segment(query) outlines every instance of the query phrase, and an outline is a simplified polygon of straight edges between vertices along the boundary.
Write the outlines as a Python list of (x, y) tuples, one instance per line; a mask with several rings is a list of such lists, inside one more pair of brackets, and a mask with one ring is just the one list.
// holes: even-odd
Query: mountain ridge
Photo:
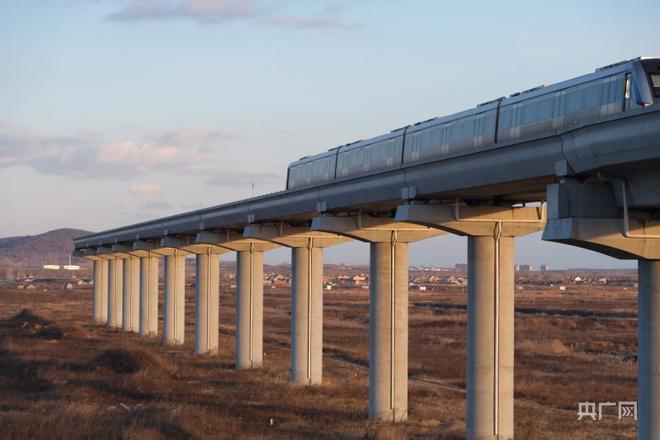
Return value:
[[(68, 264), (69, 258), (74, 247), (73, 239), (89, 234), (92, 232), (71, 228), (61, 228), (34, 235), (16, 236), (0, 238), (0, 267), (40, 267), (46, 264)], [(85, 264), (86, 260), (78, 257), (71, 257), (72, 264)]]

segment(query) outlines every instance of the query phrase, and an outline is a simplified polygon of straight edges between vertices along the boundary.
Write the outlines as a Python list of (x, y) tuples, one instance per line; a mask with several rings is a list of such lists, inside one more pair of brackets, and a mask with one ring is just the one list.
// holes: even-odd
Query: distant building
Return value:
[(550, 266), (546, 264), (542, 264), (540, 267), (540, 271), (542, 272), (546, 272), (550, 271)]
[(357, 286), (360, 285), (362, 285), (368, 280), (368, 276), (363, 274), (357, 274), (359, 275), (354, 275), (352, 278), (353, 284)]
[(516, 271), (523, 273), (534, 271), (531, 265), (527, 264), (516, 265)]
[(60, 265), (46, 264), (48, 265), (43, 265), (43, 269), (48, 270), (58, 270), (60, 269)]
[(428, 282), (436, 284), (441, 282), (442, 278), (441, 277), (436, 275), (433, 275), (429, 277)]
[(276, 274), (270, 274), (265, 277), (265, 284), (279, 285), (280, 286), (288, 285), (290, 281), (289, 277), (283, 274), (278, 273)]
[(455, 265), (455, 269), (460, 270), (467, 270), (468, 266), (466, 263), (456, 263)]
[(62, 267), (64, 268), (62, 269), (66, 270), (75, 271), (80, 270), (80, 266), (78, 265), (66, 265)]
[(457, 277), (451, 276), (446, 279), (445, 283), (449, 285), (460, 286), (466, 286), (467, 284), (466, 280), (462, 277)]

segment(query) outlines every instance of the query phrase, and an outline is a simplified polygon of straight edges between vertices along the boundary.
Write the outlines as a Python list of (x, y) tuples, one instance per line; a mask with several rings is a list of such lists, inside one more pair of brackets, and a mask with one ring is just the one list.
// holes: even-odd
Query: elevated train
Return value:
[(339, 146), (317, 155), (305, 157), (288, 165), (287, 189), (295, 189), (329, 183), (335, 181), (463, 155), (496, 147), (512, 142), (523, 142), (573, 128), (600, 118), (618, 114), (624, 115), (635, 109), (660, 103), (660, 58), (640, 58), (601, 67), (592, 73), (549, 86), (541, 86), (481, 104), (475, 108), (447, 116), (434, 118), (403, 127), (380, 136)]

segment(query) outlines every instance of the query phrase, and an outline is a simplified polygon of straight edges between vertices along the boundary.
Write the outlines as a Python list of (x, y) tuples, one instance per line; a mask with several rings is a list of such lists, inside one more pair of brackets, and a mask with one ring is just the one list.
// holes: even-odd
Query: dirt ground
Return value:
[[(266, 289), (264, 301), (264, 369), (238, 372), (234, 371), (234, 291), (221, 292), (220, 355), (213, 357), (193, 356), (193, 291), (187, 291), (186, 345), (174, 348), (163, 346), (159, 339), (146, 340), (92, 323), (91, 290), (28, 292), (0, 289), (0, 438), (13, 439), (284, 439), (394, 439), (415, 438), (460, 439), (465, 437), (465, 362), (466, 326), (465, 293), (456, 290), (410, 293), (409, 422), (397, 425), (371, 425), (367, 419), (368, 292), (364, 291), (336, 291), (324, 293), (324, 385), (315, 387), (294, 386), (288, 382), (290, 317), (288, 289)], [(631, 420), (618, 420), (611, 407), (601, 421), (577, 420), (578, 401), (612, 402), (636, 400), (636, 292), (617, 287), (582, 287), (565, 292), (532, 286), (516, 291), (515, 418), (518, 439), (636, 439), (636, 423)]]

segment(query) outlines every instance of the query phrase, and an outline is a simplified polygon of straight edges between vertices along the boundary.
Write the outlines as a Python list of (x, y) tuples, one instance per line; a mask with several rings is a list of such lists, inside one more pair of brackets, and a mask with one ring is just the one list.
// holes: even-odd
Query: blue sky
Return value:
[[(408, 123), (465, 109), (487, 100), (544, 83), (551, 83), (592, 71), (596, 67), (632, 57), (660, 53), (654, 24), (660, 14), (660, 3), (648, 1), (548, 2), (519, 1), (481, 2), (400, 1), (202, 0), (26, 0), (0, 2), (0, 180), (5, 191), (0, 192), (0, 236), (33, 234), (62, 226), (99, 230), (247, 197), (254, 182), (257, 195), (283, 188), (287, 164), (299, 157), (350, 141), (376, 135)], [(518, 261), (556, 266), (632, 267), (627, 263), (566, 246), (542, 243), (537, 235), (519, 239)], [(410, 263), (446, 265), (465, 260), (465, 239), (444, 237), (413, 245)], [(328, 262), (367, 262), (367, 246), (352, 244), (328, 250)], [(267, 258), (271, 261), (288, 261), (287, 252), (278, 250)]]

